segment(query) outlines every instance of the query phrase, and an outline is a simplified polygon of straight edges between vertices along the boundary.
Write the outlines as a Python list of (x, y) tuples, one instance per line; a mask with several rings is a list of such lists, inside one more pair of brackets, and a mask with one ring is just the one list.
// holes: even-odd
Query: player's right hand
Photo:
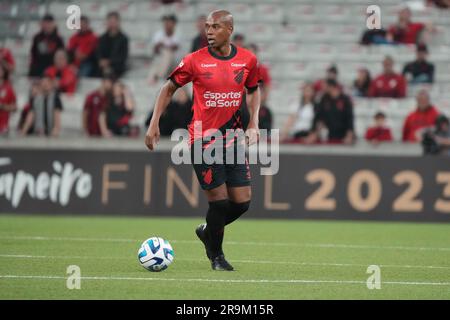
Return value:
[(149, 150), (154, 150), (158, 142), (159, 142), (160, 134), (159, 126), (158, 125), (154, 125), (151, 123), (147, 131), (145, 138), (145, 143)]

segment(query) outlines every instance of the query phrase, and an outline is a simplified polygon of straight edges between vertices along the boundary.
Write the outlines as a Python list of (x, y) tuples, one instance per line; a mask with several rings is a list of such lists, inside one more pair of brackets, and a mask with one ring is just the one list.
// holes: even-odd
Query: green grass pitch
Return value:
[[(202, 245), (195, 237), (194, 229), (202, 219), (180, 218), (134, 218), (66, 217), (0, 215), (0, 299), (450, 299), (450, 224), (386, 223), (368, 222), (258, 220), (242, 219), (227, 228), (224, 249), (228, 259), (236, 267), (234, 272), (216, 272), (211, 270)], [(175, 251), (174, 263), (165, 271), (158, 273), (149, 272), (140, 266), (137, 260), (137, 251), (141, 242), (150, 236), (160, 236), (169, 240)], [(69, 290), (66, 285), (68, 265), (78, 265), (81, 270), (81, 289)], [(369, 265), (379, 265), (381, 272), (381, 289), (368, 290), (366, 282), (369, 276), (367, 269)]]

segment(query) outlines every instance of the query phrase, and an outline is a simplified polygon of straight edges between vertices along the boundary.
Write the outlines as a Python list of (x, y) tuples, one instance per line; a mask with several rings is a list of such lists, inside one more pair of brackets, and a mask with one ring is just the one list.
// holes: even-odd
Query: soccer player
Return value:
[[(242, 129), (240, 107), (245, 89), (250, 116), (250, 122), (245, 133), (245, 140), (248, 145), (256, 143), (259, 139), (258, 116), (260, 106), (259, 75), (256, 56), (246, 49), (231, 44), (230, 38), (233, 32), (233, 17), (228, 11), (219, 10), (209, 13), (205, 24), (208, 46), (185, 56), (180, 63), (169, 76), (168, 80), (163, 86), (156, 100), (153, 116), (146, 134), (145, 143), (150, 150), (154, 149), (160, 137), (159, 120), (175, 91), (189, 82), (193, 82), (194, 114), (189, 128), (191, 151), (191, 157), (194, 161), (194, 145), (201, 139), (202, 152), (207, 150), (210, 145), (208, 135), (212, 131), (219, 133), (223, 141), (226, 140), (227, 129)], [(196, 234), (204, 245), (213, 270), (232, 271), (233, 267), (226, 261), (222, 248), (225, 226), (233, 222), (249, 209), (251, 197), (250, 174), (248, 160), (230, 163), (225, 158), (225, 151), (223, 163), (207, 164), (203, 159), (201, 163), (192, 163), (200, 184), (209, 202), (209, 207), (206, 217), (206, 223), (197, 227)], [(227, 142), (222, 148), (237, 148), (237, 139), (233, 139), (231, 145)]]

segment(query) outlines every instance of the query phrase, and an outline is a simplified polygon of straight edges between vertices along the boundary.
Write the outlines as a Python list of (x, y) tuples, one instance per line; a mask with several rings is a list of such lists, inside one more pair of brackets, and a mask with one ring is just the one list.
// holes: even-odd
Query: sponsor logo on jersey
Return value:
[(242, 94), (241, 92), (216, 92), (206, 91), (203, 95), (205, 102), (206, 107), (216, 107), (220, 108), (225, 107), (239, 107), (241, 102)]
[(246, 65), (246, 63), (238, 64), (240, 63), (231, 63), (231, 66), (234, 67), (245, 67)]
[(217, 67), (217, 63), (207, 64), (203, 63), (202, 62), (201, 67), (206, 68), (208, 68)]

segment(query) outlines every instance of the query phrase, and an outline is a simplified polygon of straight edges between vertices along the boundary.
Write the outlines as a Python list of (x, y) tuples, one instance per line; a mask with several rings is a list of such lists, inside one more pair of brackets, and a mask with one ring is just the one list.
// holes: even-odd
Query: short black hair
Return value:
[(85, 15), (81, 15), (80, 20), (83, 21), (89, 22), (90, 21), (88, 17)]
[(330, 66), (327, 70), (327, 72), (331, 72), (337, 75), (338, 74), (338, 70), (336, 66), (334, 65)]
[(168, 15), (164, 15), (161, 20), (164, 21), (174, 21), (172, 22), (177, 23), (178, 20), (176, 15), (172, 14), (166, 14)]
[(115, 17), (113, 18), (115, 18), (119, 20), (120, 20), (120, 13), (117, 11), (110, 11), (109, 13), (108, 11), (107, 18)]
[(382, 118), (386, 118), (386, 116), (384, 112), (380, 111), (378, 111), (374, 116), (375, 119)]
[(55, 20), (53, 15), (49, 13), (46, 13), (42, 18), (41, 20), (44, 21), (53, 21)]

